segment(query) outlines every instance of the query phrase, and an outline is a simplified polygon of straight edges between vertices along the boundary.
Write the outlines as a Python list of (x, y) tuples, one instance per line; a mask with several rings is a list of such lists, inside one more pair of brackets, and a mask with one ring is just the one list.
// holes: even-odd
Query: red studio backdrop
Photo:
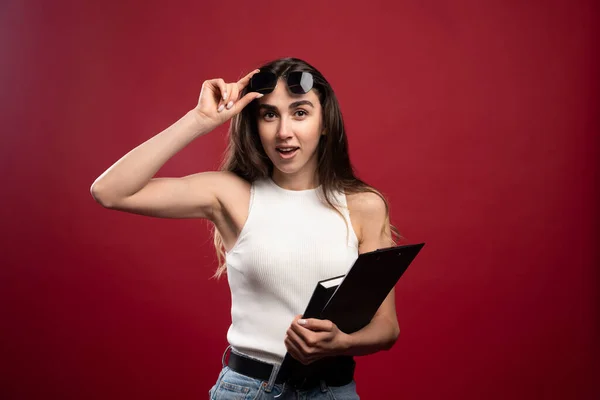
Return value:
[[(393, 221), (408, 243), (428, 243), (396, 287), (401, 335), (393, 350), (359, 358), (356, 377), (359, 394), (365, 399), (587, 399), (599, 398), (599, 280), (599, 156), (598, 3), (591, 0), (526, 1), (252, 2), (152, 2), (4, 1), (0, 7), (1, 224), (0, 313), (0, 398), (6, 399), (202, 399), (216, 380), (230, 320), (230, 299), (226, 279), (210, 279), (217, 265), (208, 224), (202, 221), (155, 219), (106, 210), (94, 202), (88, 191), (93, 180), (122, 155), (175, 121), (196, 104), (202, 81), (216, 76), (232, 81), (268, 60), (288, 55), (305, 59), (322, 71), (336, 90), (346, 121), (352, 159), (359, 175), (388, 196)], [(217, 168), (227, 142), (225, 125), (193, 143), (166, 164), (159, 176), (179, 176)]]

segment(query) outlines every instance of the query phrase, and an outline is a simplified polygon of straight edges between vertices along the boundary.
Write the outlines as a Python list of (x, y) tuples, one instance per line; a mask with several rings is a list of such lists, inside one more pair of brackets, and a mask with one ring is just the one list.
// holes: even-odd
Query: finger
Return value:
[(287, 332), (287, 335), (291, 341), (295, 344), (304, 355), (309, 355), (312, 351), (311, 347), (307, 344), (309, 340), (306, 339), (303, 335), (298, 333), (293, 328), (289, 328)]
[(295, 321), (295, 324), (306, 329), (310, 330), (314, 332), (330, 332), (334, 329), (334, 325), (331, 321), (318, 319), (308, 318), (310, 319), (299, 319)]
[(297, 346), (287, 335), (284, 341), (287, 350), (293, 358), (303, 363), (304, 357), (304, 356)]
[(331, 339), (325, 333), (315, 333), (308, 330), (298, 333), (291, 327), (287, 332), (288, 337), (293, 341), (303, 354), (306, 357), (319, 357), (324, 348), (324, 344)]
[(311, 343), (315, 341), (314, 334), (315, 332), (307, 325), (309, 320), (300, 318), (302, 316), (296, 316), (289, 329), (294, 332), (300, 337), (301, 337), (303, 341), (307, 343)]
[(313, 354), (303, 349), (302, 345), (297, 342), (292, 335), (286, 335), (284, 342), (288, 351), (292, 356), (294, 358), (302, 363), (302, 364), (307, 365), (322, 357), (317, 354)]
[(227, 90), (227, 86), (223, 79), (220, 78), (213, 81), (215, 85), (219, 88), (219, 94), (220, 100), (218, 97), (218, 104), (217, 108), (218, 112), (222, 112), (225, 107), (223, 103), (224, 103), (224, 101), (228, 96)]
[(239, 99), (240, 91), (237, 84), (234, 83), (230, 86), (232, 86), (232, 92), (230, 98), (231, 101), (232, 99), (234, 103), (238, 101)]
[(209, 82), (216, 86), (219, 89), (218, 94), (220, 98), (223, 98), (225, 95), (227, 91), (226, 88), (226, 84), (222, 78), (217, 78), (219, 79), (214, 79), (210, 81)]
[(248, 74), (237, 82), (238, 88), (240, 91), (246, 87), (249, 83), (252, 76), (260, 71), (261, 70), (257, 69)]
[(291, 333), (288, 334), (291, 336), (296, 335), (299, 341), (299, 343), (306, 352), (310, 354), (323, 351), (329, 346), (333, 336), (331, 333), (325, 332), (313, 332), (309, 330), (305, 329), (298, 331), (293, 328), (290, 328)]
[(289, 329), (289, 331), (291, 331), (296, 335), (301, 338), (303, 342), (307, 342), (311, 339), (307, 336), (314, 332), (310, 330), (305, 328), (301, 325), (298, 324), (295, 320), (291, 325)]
[(259, 98), (263, 97), (263, 94), (261, 94), (256, 92), (252, 92), (247, 94), (239, 100), (233, 105), (232, 110), (236, 113), (238, 113), (252, 101)]
[(232, 108), (234, 104), (237, 100), (238, 95), (238, 91), (237, 84), (233, 83), (227, 85), (227, 90), (229, 91), (228, 102), (227, 101), (226, 107), (228, 110)]

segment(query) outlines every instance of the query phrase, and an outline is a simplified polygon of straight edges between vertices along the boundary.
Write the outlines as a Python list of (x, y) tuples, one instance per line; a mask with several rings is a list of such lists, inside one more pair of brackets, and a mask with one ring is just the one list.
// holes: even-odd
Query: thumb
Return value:
[(236, 114), (238, 113), (252, 101), (259, 98), (263, 97), (264, 95), (260, 93), (256, 92), (250, 92), (240, 99), (235, 103), (232, 109), (235, 113)]

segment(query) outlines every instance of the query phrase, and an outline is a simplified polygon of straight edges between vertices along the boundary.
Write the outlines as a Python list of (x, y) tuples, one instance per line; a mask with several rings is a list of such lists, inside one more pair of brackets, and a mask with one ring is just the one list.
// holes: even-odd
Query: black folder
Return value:
[[(360, 254), (346, 275), (318, 281), (302, 318), (314, 318), (331, 320), (342, 331), (349, 334), (357, 331), (368, 325), (375, 314), (385, 299), (424, 245), (422, 243), (397, 246)], [(312, 365), (304, 366), (294, 359), (287, 353), (280, 368), (280, 374), (288, 376), (298, 374), (300, 370), (310, 369)], [(326, 362), (320, 359), (315, 364)], [(313, 369), (320, 368), (316, 365)]]

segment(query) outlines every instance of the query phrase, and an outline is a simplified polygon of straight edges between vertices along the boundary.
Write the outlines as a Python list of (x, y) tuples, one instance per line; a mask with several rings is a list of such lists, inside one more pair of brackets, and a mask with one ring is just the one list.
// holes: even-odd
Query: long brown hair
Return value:
[[(286, 73), (297, 71), (309, 72), (313, 75), (314, 83), (313, 89), (318, 95), (322, 109), (322, 126), (325, 134), (321, 135), (317, 150), (318, 162), (316, 172), (316, 177), (321, 185), (324, 203), (342, 215), (332, 200), (335, 192), (350, 194), (365, 192), (375, 193), (384, 201), (386, 208), (386, 221), (383, 231), (388, 235), (390, 246), (395, 243), (394, 238), (401, 237), (395, 227), (390, 224), (388, 202), (381, 193), (356, 177), (349, 157), (347, 137), (342, 116), (336, 96), (330, 85), (320, 72), (306, 62), (296, 58), (283, 58), (268, 63), (259, 68), (262, 71), (272, 71), (279, 77)], [(257, 123), (257, 104), (254, 100), (238, 114), (232, 118), (229, 131), (229, 140), (224, 160), (221, 167), (221, 171), (230, 171), (250, 183), (271, 176), (274, 167), (263, 148), (259, 137)], [(220, 264), (214, 276), (218, 277), (226, 270), (225, 251), (221, 236), (217, 229), (213, 227), (214, 243)], [(247, 88), (241, 93), (240, 97), (247, 93)], [(387, 234), (389, 228), (391, 234)]]

